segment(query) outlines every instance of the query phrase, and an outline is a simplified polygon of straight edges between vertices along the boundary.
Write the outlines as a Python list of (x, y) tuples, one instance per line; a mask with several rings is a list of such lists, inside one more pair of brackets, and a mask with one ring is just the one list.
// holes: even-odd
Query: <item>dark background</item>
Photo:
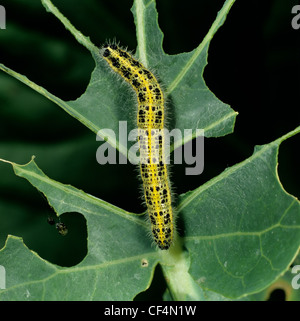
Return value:
[[(300, 82), (300, 30), (294, 30), (291, 25), (293, 7), (299, 1), (283, 0), (246, 1), (236, 0), (223, 26), (218, 30), (211, 43), (204, 78), (211, 91), (221, 100), (238, 112), (234, 133), (225, 137), (205, 139), (205, 170), (200, 176), (190, 177), (184, 175), (184, 166), (172, 166), (172, 180), (178, 194), (194, 189), (220, 173), (226, 168), (251, 156), (254, 146), (269, 143), (297, 127), (300, 119), (299, 104)], [(95, 156), (99, 143), (93, 133), (54, 104), (3, 72), (0, 72), (0, 157), (21, 164), (27, 163), (34, 154), (38, 166), (50, 177), (60, 182), (72, 185), (129, 211), (139, 213), (145, 210), (139, 199), (139, 184), (134, 166), (117, 165), (101, 166), (97, 164)], [(22, 74), (64, 100), (73, 100), (83, 94), (88, 84), (94, 63), (88, 51), (80, 45), (55, 17), (46, 12), (39, 0), (9, 0), (0, 2), (6, 9), (7, 25), (6, 30), (0, 30), (0, 63)], [(86, 253), (86, 223), (82, 214), (63, 214), (61, 219), (68, 227), (69, 233), (65, 238), (58, 234), (54, 226), (47, 224), (47, 217), (52, 217), (58, 222), (43, 196), (25, 180), (14, 175), (10, 165), (0, 162), (0, 249), (4, 245), (7, 234), (22, 236), (26, 245), (47, 260), (65, 266), (73, 265), (81, 261)], [(116, 39), (131, 50), (136, 48), (135, 28), (131, 12), (132, 0), (86, 0), (53, 0), (53, 2), (75, 27), (99, 46), (109, 39)], [(197, 47), (209, 29), (224, 1), (203, 0), (199, 1), (157, 0), (160, 26), (164, 34), (163, 48), (169, 55), (191, 50)], [(299, 198), (299, 134), (283, 143), (280, 149), (278, 170), (280, 179), (286, 191)], [(161, 274), (157, 271), (155, 278), (160, 281)]]

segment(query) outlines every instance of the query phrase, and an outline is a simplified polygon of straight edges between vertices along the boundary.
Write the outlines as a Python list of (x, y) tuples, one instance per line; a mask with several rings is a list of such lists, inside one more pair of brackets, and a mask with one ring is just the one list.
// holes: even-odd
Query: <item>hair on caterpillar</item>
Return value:
[(103, 58), (108, 64), (112, 70), (119, 74), (126, 82), (130, 84), (136, 95), (137, 103), (137, 109), (136, 118), (138, 130), (138, 141), (140, 153), (140, 174), (143, 184), (144, 198), (148, 211), (152, 234), (155, 242), (161, 250), (165, 250), (169, 249), (173, 241), (175, 232), (174, 213), (172, 206), (172, 197), (171, 186), (166, 162), (165, 147), (165, 134), (164, 129), (166, 116), (165, 99), (161, 86), (152, 72), (147, 69), (132, 55), (114, 43), (104, 45), (100, 52)]
[[(127, 51), (127, 47), (121, 47), (114, 37), (114, 39), (110, 41), (105, 41), (105, 43), (101, 46), (99, 50), (102, 61), (106, 63), (102, 66), (112, 75), (114, 81), (117, 81), (113, 84), (119, 84), (121, 90), (118, 91), (115, 95), (115, 97), (118, 97), (119, 106), (122, 111), (129, 115), (126, 120), (134, 129), (136, 125), (136, 121), (134, 121), (136, 114), (137, 107), (136, 96), (134, 92), (126, 81), (111, 68), (103, 58), (103, 54), (106, 46), (115, 46), (123, 49), (121, 50)], [(133, 108), (125, 108), (125, 106), (129, 106), (130, 104)], [(132, 53), (129, 51), (130, 55)]]

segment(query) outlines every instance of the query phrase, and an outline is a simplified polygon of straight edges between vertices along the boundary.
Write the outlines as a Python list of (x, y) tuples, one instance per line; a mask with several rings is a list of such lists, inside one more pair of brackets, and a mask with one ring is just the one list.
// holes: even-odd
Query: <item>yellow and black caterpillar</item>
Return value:
[(120, 75), (125, 81), (129, 83), (136, 92), (138, 104), (137, 119), (139, 150), (140, 148), (140, 171), (143, 183), (143, 189), (151, 225), (152, 234), (156, 243), (160, 249), (167, 250), (172, 243), (174, 235), (174, 216), (171, 204), (171, 192), (167, 169), (164, 157), (164, 127), (165, 115), (164, 96), (159, 84), (154, 75), (128, 53), (117, 46), (112, 44), (110, 45), (105, 45), (101, 51), (103, 57), (112, 69)]

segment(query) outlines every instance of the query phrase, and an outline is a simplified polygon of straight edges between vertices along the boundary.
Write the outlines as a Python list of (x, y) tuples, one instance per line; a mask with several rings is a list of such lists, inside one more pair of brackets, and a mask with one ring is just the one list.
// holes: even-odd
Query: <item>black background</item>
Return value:
[[(209, 47), (208, 63), (203, 76), (211, 91), (222, 101), (228, 104), (238, 113), (234, 133), (220, 138), (205, 139), (205, 172), (197, 177), (184, 176), (184, 166), (172, 166), (172, 180), (178, 194), (194, 189), (220, 173), (226, 168), (246, 159), (253, 153), (254, 146), (269, 143), (299, 126), (300, 60), (300, 30), (294, 30), (291, 25), (292, 16), (291, 9), (299, 2), (283, 0), (246, 1), (236, 0), (223, 26), (218, 30)], [(140, 201), (139, 186), (135, 169), (132, 165), (100, 166), (96, 163), (95, 153), (98, 146), (94, 134), (58, 107), (1, 71), (0, 82), (0, 157), (22, 164), (28, 162), (34, 153), (39, 167), (50, 177), (58, 181), (72, 185), (129, 211), (141, 213), (145, 210)], [(72, 100), (84, 93), (94, 66), (94, 62), (88, 51), (82, 47), (52, 14), (47, 13), (39, 1), (11, 0), (0, 2), (6, 8), (7, 30), (0, 30), (0, 62), (30, 79), (64, 100)], [(0, 162), (0, 249), (4, 244), (7, 234), (22, 236), (27, 246), (54, 263), (67, 266), (80, 262), (86, 253), (86, 229), (85, 220), (81, 214), (64, 214), (61, 219), (69, 226), (70, 236), (63, 238), (47, 222), (47, 218), (54, 215), (43, 197), (24, 180), (15, 176), (9, 165)], [(116, 39), (133, 51), (136, 47), (135, 28), (131, 11), (132, 0), (93, 1), (65, 0), (53, 2), (78, 30), (90, 37), (93, 43), (99, 46), (107, 39)], [(169, 55), (191, 50), (197, 47), (208, 31), (224, 1), (203, 0), (199, 1), (157, 0), (160, 26), (164, 34), (163, 48)], [(299, 135), (284, 142), (280, 148), (278, 172), (281, 181), (286, 191), (299, 197)], [(155, 278), (161, 278), (158, 270)]]

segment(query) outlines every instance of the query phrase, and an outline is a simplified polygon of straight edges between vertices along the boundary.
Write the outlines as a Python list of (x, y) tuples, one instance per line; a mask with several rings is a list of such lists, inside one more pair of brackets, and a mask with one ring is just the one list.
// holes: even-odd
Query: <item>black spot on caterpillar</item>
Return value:
[(174, 235), (174, 216), (171, 204), (171, 192), (167, 168), (164, 158), (164, 121), (165, 115), (164, 100), (164, 96), (160, 86), (154, 75), (139, 62), (128, 53), (114, 44), (104, 46), (101, 50), (102, 55), (112, 69), (131, 85), (137, 96), (138, 106), (137, 119), (138, 135), (138, 139), (140, 151), (140, 171), (143, 183), (144, 194), (150, 220), (152, 233), (154, 240), (160, 249), (167, 250), (172, 243)]

